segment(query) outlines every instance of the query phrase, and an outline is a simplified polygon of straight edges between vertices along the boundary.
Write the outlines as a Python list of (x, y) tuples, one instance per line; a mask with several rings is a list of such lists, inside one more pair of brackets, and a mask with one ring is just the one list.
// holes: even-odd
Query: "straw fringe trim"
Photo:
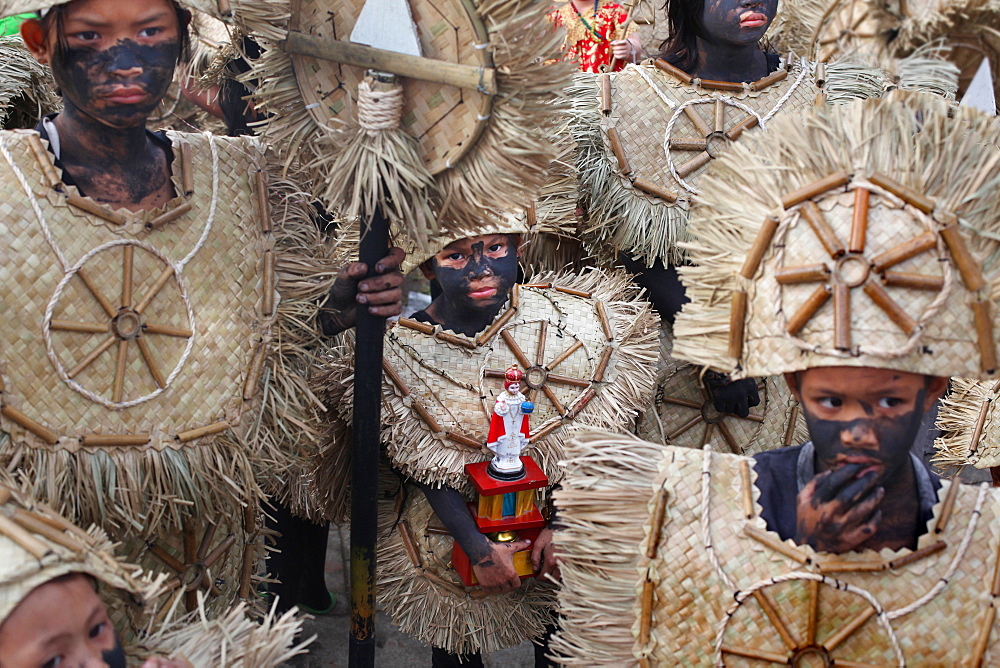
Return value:
[(1000, 466), (1000, 432), (996, 428), (995, 418), (999, 384), (995, 381), (981, 381), (963, 378), (952, 378), (950, 393), (942, 400), (936, 423), (937, 427), (944, 433), (933, 442), (936, 452), (930, 460), (947, 472), (969, 464), (980, 469)]

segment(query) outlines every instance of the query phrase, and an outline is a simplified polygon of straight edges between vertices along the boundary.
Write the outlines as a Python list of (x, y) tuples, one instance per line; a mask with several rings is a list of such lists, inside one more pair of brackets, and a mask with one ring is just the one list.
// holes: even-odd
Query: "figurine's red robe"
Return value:
[[(494, 443), (498, 441), (499, 437), (506, 434), (503, 417), (494, 411), (491, 416), (491, 420), (487, 443)], [(529, 437), (529, 414), (522, 414), (520, 430), (525, 437)], [(510, 410), (519, 410), (520, 406), (511, 406)]]

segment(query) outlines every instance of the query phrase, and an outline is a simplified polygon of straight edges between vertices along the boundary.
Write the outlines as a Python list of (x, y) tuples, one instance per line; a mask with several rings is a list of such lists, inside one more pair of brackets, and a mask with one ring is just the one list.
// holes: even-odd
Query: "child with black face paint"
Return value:
[[(439, 282), (441, 293), (425, 310), (413, 314), (413, 319), (473, 337), (491, 325), (507, 301), (518, 276), (520, 234), (491, 234), (461, 239), (450, 243), (419, 267), (425, 278)], [(505, 593), (516, 589), (522, 584), (513, 564), (513, 555), (517, 552), (532, 547), (531, 560), (540, 577), (550, 574), (558, 578), (558, 567), (550, 528), (546, 528), (534, 543), (525, 540), (503, 543), (493, 541), (480, 533), (461, 493), (451, 487), (436, 487), (420, 484), (421, 488), (437, 515), (468, 556), (481, 587), (488, 594)], [(480, 655), (455, 655), (435, 646), (432, 650), (432, 665), (441, 668), (449, 666), (482, 666)], [(544, 656), (545, 646), (536, 644), (536, 666), (552, 665)]]

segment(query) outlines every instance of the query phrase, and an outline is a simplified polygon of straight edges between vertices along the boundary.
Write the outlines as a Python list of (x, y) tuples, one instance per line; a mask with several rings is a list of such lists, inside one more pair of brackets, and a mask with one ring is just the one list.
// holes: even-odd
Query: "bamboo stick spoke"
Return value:
[(143, 325), (143, 329), (145, 333), (157, 334), (179, 338), (189, 338), (194, 335), (191, 330), (162, 325), (148, 324), (149, 323)]
[(152, 355), (152, 352), (146, 340), (139, 336), (136, 340), (143, 359), (152, 376), (157, 387), (161, 389), (166, 387), (166, 381), (158, 367)]
[(91, 280), (88, 273), (81, 267), (77, 272), (78, 276), (109, 317), (114, 318), (117, 314), (117, 310)]
[(863, 253), (865, 249), (869, 210), (870, 190), (858, 187), (855, 191), (855, 197), (851, 233), (849, 247), (849, 252)]
[(155, 297), (163, 288), (175, 272), (172, 267), (167, 267), (161, 273), (142, 299), (137, 303), (133, 309), (137, 313), (142, 314)]
[(559, 355), (550, 363), (546, 367), (547, 371), (552, 371), (560, 364), (567, 359), (578, 350), (583, 347), (583, 343), (577, 340), (572, 346)]
[(707, 139), (691, 138), (685, 138), (683, 139), (670, 139), (669, 144), (670, 150), (691, 151), (705, 151), (707, 148)]
[(850, 621), (846, 623), (835, 633), (821, 644), (829, 653), (833, 651), (846, 640), (864, 625), (876, 612), (874, 608), (869, 608)]
[(225, 540), (213, 549), (203, 561), (205, 567), (208, 568), (212, 567), (218, 560), (226, 554), (235, 542), (236, 538), (235, 534), (229, 534)]
[(132, 304), (133, 290), (133, 275), (134, 253), (134, 246), (125, 244), (124, 249), (123, 272), (121, 300), (121, 306), (125, 308), (131, 308)]
[(882, 276), (882, 281), (884, 285), (892, 287), (899, 287), (919, 290), (934, 291), (939, 291), (943, 289), (944, 285), (944, 278), (940, 276), (933, 276), (915, 273), (886, 271)]
[(723, 654), (729, 654), (784, 665), (788, 665), (788, 657), (784, 655), (751, 648), (733, 646), (727, 647), (723, 646), (721, 650)]
[(807, 632), (806, 645), (815, 645), (816, 641), (816, 634), (818, 622), (820, 587), (820, 582), (812, 579), (809, 583), (809, 597), (807, 617)]
[(211, 543), (214, 539), (217, 528), (216, 524), (208, 523), (197, 551), (197, 560), (203, 560), (207, 554)]
[(124, 383), (127, 360), (128, 344), (128, 340), (120, 340), (119, 342), (113, 388), (113, 400), (116, 404), (122, 401), (124, 390)]
[(196, 529), (193, 523), (193, 519), (189, 518), (182, 526), (183, 549), (185, 561), (187, 562), (187, 565), (193, 564), (197, 558)]
[(694, 417), (686, 423), (682, 425), (674, 431), (667, 435), (667, 440), (670, 440), (679, 437), (703, 421), (703, 417), (699, 414)]
[(725, 104), (721, 99), (717, 99), (715, 103), (714, 116), (714, 131), (720, 133), (725, 130)]
[(801, 208), (801, 213), (830, 256), (835, 259), (844, 254), (845, 250), (843, 245), (835, 232), (816, 203), (810, 200), (804, 203)]
[(755, 115), (750, 115), (732, 127), (726, 132), (726, 136), (732, 141), (739, 139), (744, 132), (755, 127), (760, 123), (758, 119)]
[(784, 267), (776, 271), (775, 275), (776, 279), (779, 284), (795, 284), (811, 282), (827, 281), (830, 276), (830, 270), (823, 264), (815, 265), (802, 265), (798, 266)]
[(711, 161), (712, 157), (707, 151), (703, 151), (676, 169), (678, 176), (684, 178), (702, 167)]
[(702, 403), (670, 396), (664, 396), (662, 399), (663, 402), (673, 405), (686, 407), (695, 409), (701, 411)]
[(548, 324), (548, 321), (544, 320), (540, 322), (540, 328), (538, 340), (538, 344), (536, 350), (536, 365), (541, 367), (544, 363), (544, 353), (546, 344)]
[(725, 424), (724, 420), (720, 420), (715, 426), (716, 426), (733, 453), (734, 454), (741, 454), (742, 450), (738, 443), (728, 428)]
[(706, 422), (704, 432), (703, 430), (701, 441), (699, 445), (703, 448), (710, 443), (715, 431), (715, 425), (711, 423)]
[(87, 323), (72, 321), (53, 319), (50, 323), (50, 329), (58, 331), (70, 331), (84, 333), (109, 333), (108, 324)]
[(797, 334), (829, 299), (832, 291), (827, 285), (822, 285), (811, 295), (788, 321), (786, 327), (786, 331), (793, 336)]
[(576, 387), (588, 387), (591, 385), (591, 381), (582, 379), (578, 379), (566, 376), (555, 374), (549, 374), (546, 378), (546, 382), (549, 383), (568, 385)]
[(689, 105), (684, 108), (684, 112), (693, 123), (699, 134), (706, 137), (712, 133), (711, 129), (700, 113), (695, 107), (695, 105)]
[(165, 565), (176, 572), (180, 576), (186, 569), (186, 565), (174, 557), (157, 544), (150, 544), (148, 547), (148, 552), (161, 561)]
[(759, 415), (751, 413), (746, 416), (747, 417), (735, 416), (739, 419), (751, 421), (759, 423), (763, 423), (765, 419), (764, 415)]
[(566, 414), (566, 410), (552, 389), (546, 385), (541, 388), (548, 399), (553, 405), (561, 417)]
[(786, 646), (790, 650), (795, 650), (799, 643), (781, 617), (773, 601), (769, 598), (765, 592), (761, 590), (756, 590), (753, 595), (755, 599), (763, 610), (771, 623), (775, 628)]
[(501, 334), (501, 336), (515, 357), (524, 369), (530, 368), (531, 364), (528, 358), (518, 344), (509, 330), (504, 330)]
[(77, 366), (70, 370), (67, 374), (69, 378), (73, 378), (80, 374), (113, 345), (118, 339), (114, 336), (110, 336), (82, 360)]
[(875, 272), (880, 273), (887, 269), (937, 246), (937, 235), (933, 232), (927, 232), (904, 242), (882, 253), (874, 258), (871, 263)]
[(869, 281), (865, 284), (864, 291), (881, 310), (883, 310), (898, 327), (908, 335), (912, 335), (918, 325), (887, 292), (876, 282)]
[(833, 291), (835, 324), (835, 330), (834, 334), (835, 346), (838, 350), (851, 350), (851, 314), (850, 289), (846, 284), (836, 283)]

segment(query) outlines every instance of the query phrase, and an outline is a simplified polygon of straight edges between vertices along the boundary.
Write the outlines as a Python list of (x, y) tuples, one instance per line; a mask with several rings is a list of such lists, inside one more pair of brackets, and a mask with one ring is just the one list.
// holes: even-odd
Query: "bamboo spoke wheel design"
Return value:
[[(607, 365), (606, 359), (600, 366), (599, 374), (588, 359), (589, 354), (580, 338), (557, 323), (542, 320), (504, 328), (493, 344), (493, 350), (483, 374), (483, 396), (489, 396), (488, 388), (496, 384), (496, 379), (504, 379), (505, 368), (515, 362), (524, 372), (525, 395), (528, 400), (537, 404), (532, 419), (529, 440), (533, 442), (559, 427), (564, 419), (572, 419), (595, 397), (594, 383), (599, 382)], [(563, 366), (587, 369), (590, 373), (570, 375), (561, 373)], [(606, 350), (610, 353), (612, 349), (609, 345)]]
[[(695, 99), (684, 104), (675, 112), (673, 121), (676, 123), (681, 114), (689, 120), (691, 136), (680, 138), (668, 137), (666, 144), (670, 150), (668, 157), (678, 177), (682, 180), (705, 166), (712, 160), (720, 156), (731, 143), (737, 141), (745, 131), (757, 126), (761, 119), (755, 114), (748, 114), (742, 107), (729, 98)], [(707, 119), (697, 107), (711, 108), (711, 118)], [(731, 107), (732, 111), (727, 113), (727, 107)], [(681, 152), (675, 157), (674, 151)]]
[(917, 331), (918, 323), (891, 295), (885, 287), (927, 291), (937, 293), (944, 289), (945, 282), (942, 276), (897, 272), (890, 269), (905, 261), (937, 250), (938, 236), (933, 230), (907, 240), (871, 258), (866, 253), (866, 236), (870, 191), (860, 187), (855, 190), (855, 211), (849, 243), (845, 246), (828, 222), (817, 204), (812, 201), (805, 202), (800, 209), (800, 214), (827, 252), (830, 260), (812, 265), (786, 266), (776, 272), (777, 282), (782, 285), (820, 283), (809, 299), (787, 320), (786, 332), (797, 335), (832, 295), (834, 311), (834, 347), (845, 352), (852, 349), (851, 322), (852, 291), (858, 288), (908, 336)]
[(143, 565), (162, 572), (164, 568), (172, 575), (165, 590), (172, 595), (183, 595), (186, 609), (192, 611), (197, 609), (198, 591), (204, 592), (211, 604), (217, 600), (221, 606), (229, 606), (237, 597), (248, 600), (252, 590), (258, 539), (257, 517), (254, 511), (249, 508), (244, 511), (242, 528), (226, 520), (217, 523), (200, 521), (189, 517), (185, 522), (180, 536), (154, 538), (143, 545)]
[(659, 405), (665, 404), (671, 407), (667, 410), (673, 419), (670, 425), (664, 424), (664, 440), (672, 444), (687, 445), (689, 441), (692, 447), (703, 447), (715, 440), (717, 434), (721, 437), (734, 454), (742, 454), (752, 439), (745, 438), (745, 431), (755, 432), (765, 420), (764, 411), (769, 400), (767, 382), (763, 379), (759, 380), (756, 385), (761, 402), (760, 407), (745, 418), (732, 414), (721, 413), (715, 409), (713, 398), (707, 389), (698, 386), (696, 374), (691, 373), (690, 378), (691, 386), (697, 388), (701, 396), (698, 400), (683, 396), (674, 396), (665, 392), (676, 388), (661, 387), (655, 402)]
[[(183, 358), (182, 350), (191, 346), (193, 336), (190, 307), (185, 304), (160, 304), (158, 298), (170, 282), (174, 284), (171, 297), (183, 301), (185, 294), (172, 265), (143, 247), (126, 242), (97, 253), (94, 259), (120, 253), (120, 269), (116, 271), (98, 263), (93, 269), (82, 266), (67, 277), (75, 278), (75, 304), (64, 304), (68, 281), (63, 282), (54, 297), (54, 316), (47, 324), (47, 339), (55, 332), (67, 332), (70, 338), (60, 338), (59, 352), (50, 347), (49, 352), (70, 385), (92, 400), (118, 409), (150, 399), (168, 386), (169, 381), (180, 369)], [(137, 260), (141, 261), (145, 287), (139, 290)], [(115, 357), (113, 365), (100, 362), (110, 350)], [(166, 359), (173, 363), (175, 369), (166, 375), (163, 364)], [(85, 320), (60, 317), (66, 314), (87, 314)], [(135, 361), (141, 360), (141, 366), (129, 363), (130, 358)], [(170, 340), (180, 341), (182, 345), (170, 344)], [(73, 360), (64, 366), (62, 359)], [(146, 368), (140, 375), (136, 368)]]
[(832, 579), (818, 577), (763, 583), (736, 595), (737, 605), (729, 610), (717, 645), (723, 662), (740, 657), (770, 664), (787, 665), (802, 668), (826, 668), (834, 666), (852, 666), (858, 668), (873, 668), (887, 664), (904, 665), (897, 638), (874, 597), (863, 590)]

